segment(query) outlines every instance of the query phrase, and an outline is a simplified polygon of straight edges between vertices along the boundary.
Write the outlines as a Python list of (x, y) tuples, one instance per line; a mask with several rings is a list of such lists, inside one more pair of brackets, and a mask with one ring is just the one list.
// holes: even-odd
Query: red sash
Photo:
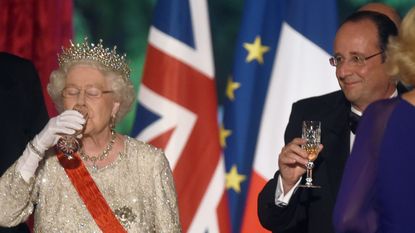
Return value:
[(61, 165), (65, 168), (65, 171), (79, 195), (83, 201), (94, 220), (101, 230), (105, 233), (125, 233), (127, 232), (123, 227), (115, 216), (96, 184), (92, 178), (89, 173), (77, 152), (72, 155), (74, 159), (68, 160), (67, 158), (62, 152), (58, 152), (57, 156)]

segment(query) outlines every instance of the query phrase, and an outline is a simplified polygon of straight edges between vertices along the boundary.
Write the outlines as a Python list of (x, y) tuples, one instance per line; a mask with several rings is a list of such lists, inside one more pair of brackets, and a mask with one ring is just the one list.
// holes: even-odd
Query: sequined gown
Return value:
[[(124, 227), (129, 232), (181, 232), (175, 189), (171, 171), (167, 160), (162, 151), (142, 142), (126, 137), (124, 150), (116, 161), (108, 166), (95, 171), (89, 168), (90, 173), (111, 208)], [(34, 178), (28, 183), (24, 181), (19, 172), (15, 171), (16, 163), (10, 167), (0, 179), (0, 225), (7, 226), (12, 226), (25, 221), (33, 211), (35, 221), (34, 228), (35, 232), (101, 232), (86, 208), (56, 157), (49, 153), (46, 158), (40, 163)]]

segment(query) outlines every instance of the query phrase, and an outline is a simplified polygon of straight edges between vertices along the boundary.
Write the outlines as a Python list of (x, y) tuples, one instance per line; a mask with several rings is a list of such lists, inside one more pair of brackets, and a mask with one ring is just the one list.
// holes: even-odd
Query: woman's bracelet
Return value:
[(43, 158), (44, 154), (43, 156), (43, 152), (42, 154), (33, 144), (32, 141), (29, 141), (29, 147), (41, 158)]

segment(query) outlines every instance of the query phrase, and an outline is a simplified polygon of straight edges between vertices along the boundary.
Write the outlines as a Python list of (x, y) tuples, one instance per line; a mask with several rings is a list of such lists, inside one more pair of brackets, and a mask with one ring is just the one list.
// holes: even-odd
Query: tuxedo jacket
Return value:
[[(287, 144), (297, 137), (301, 137), (302, 125), (302, 120), (316, 120), (321, 121), (321, 142), (324, 147), (315, 162), (313, 173), (313, 183), (322, 187), (318, 189), (312, 189), (298, 188), (291, 198), (287, 206), (281, 207), (275, 205), (275, 196), (276, 188), (279, 172), (277, 171), (274, 177), (265, 186), (259, 195), (258, 200), (258, 214), (261, 224), (266, 228), (274, 232), (283, 233), (333, 233), (332, 220), (332, 214), (343, 171), (347, 158), (350, 153), (350, 139), (349, 114), (351, 106), (345, 97), (342, 91), (337, 91), (325, 95), (301, 100), (293, 104), (289, 121), (285, 133), (285, 143)], [(305, 183), (305, 174), (302, 179), (302, 183)]]
[[(297, 137), (301, 137), (302, 125), (302, 120), (316, 120), (321, 121), (321, 142), (324, 147), (315, 161), (313, 171), (313, 183), (322, 187), (318, 189), (308, 189), (299, 187), (291, 198), (287, 206), (281, 207), (275, 205), (275, 193), (279, 172), (278, 170), (274, 176), (264, 187), (258, 197), (258, 216), (262, 225), (266, 228), (274, 232), (283, 233), (334, 233), (334, 229), (332, 225), (332, 214), (346, 161), (350, 153), (350, 133), (349, 116), (351, 108), (351, 104), (345, 97), (342, 91), (337, 91), (324, 95), (301, 100), (293, 104), (289, 122), (286, 129), (284, 138), (286, 144), (290, 142)], [(399, 95), (407, 91), (407, 90), (402, 84), (398, 83), (397, 89)], [(302, 179), (302, 184), (305, 184), (305, 174)]]
[[(0, 175), (2, 175), (21, 155), (27, 144), (36, 134), (40, 132), (48, 120), (48, 116), (43, 97), (39, 78), (33, 64), (29, 61), (7, 53), (0, 52), (0, 106), (1, 110), (0, 119)], [(24, 223), (17, 227), (9, 229), (4, 228), (0, 228), (0, 233), (23, 232), (28, 232), (28, 229)]]

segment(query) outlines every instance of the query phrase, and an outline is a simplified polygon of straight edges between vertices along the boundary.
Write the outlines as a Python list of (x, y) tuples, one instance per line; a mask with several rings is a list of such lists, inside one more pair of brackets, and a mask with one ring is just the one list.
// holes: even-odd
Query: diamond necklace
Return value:
[(81, 157), (85, 162), (90, 161), (93, 163), (92, 167), (95, 171), (98, 170), (98, 166), (96, 164), (97, 161), (101, 161), (105, 159), (108, 155), (111, 150), (116, 138), (115, 130), (114, 132), (112, 129), (111, 134), (111, 138), (108, 145), (102, 153), (101, 155), (97, 156), (90, 156), (84, 153), (83, 147), (81, 147), (80, 152)]

